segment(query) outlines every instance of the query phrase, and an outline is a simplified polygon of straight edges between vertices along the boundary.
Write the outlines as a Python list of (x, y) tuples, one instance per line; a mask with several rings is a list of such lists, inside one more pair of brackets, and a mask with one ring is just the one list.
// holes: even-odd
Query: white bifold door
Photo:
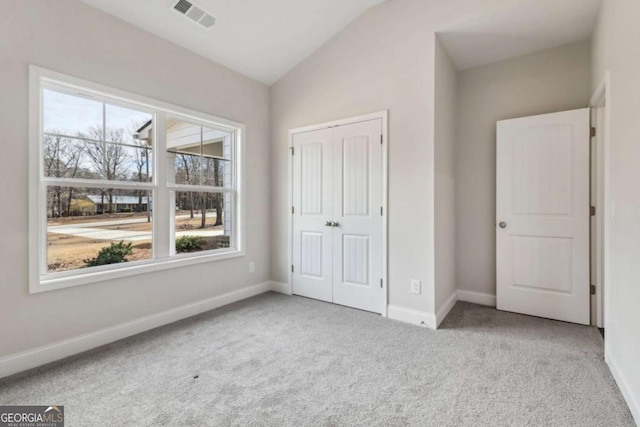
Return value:
[(381, 313), (383, 306), (382, 270), (383, 261), (382, 240), (383, 223), (382, 216), (382, 121), (378, 119), (295, 134), (293, 138), (293, 206), (292, 271), (293, 293), (299, 295), (374, 312)]
[(497, 207), (496, 230), (497, 252), (497, 309), (583, 324), (590, 324), (590, 264), (589, 246), (590, 200), (589, 196), (590, 176), (590, 109), (577, 110), (497, 122)]

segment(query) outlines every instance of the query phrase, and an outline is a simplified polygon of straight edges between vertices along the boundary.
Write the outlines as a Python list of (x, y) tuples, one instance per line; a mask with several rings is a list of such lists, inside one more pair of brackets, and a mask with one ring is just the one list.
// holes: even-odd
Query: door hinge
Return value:
[(383, 144), (383, 136), (381, 133), (380, 139), (380, 143)]
[(383, 208), (381, 205), (380, 210), (380, 215), (383, 216)]
[(293, 205), (291, 210), (292, 214), (296, 213), (295, 212), (295, 209)]
[(294, 265), (291, 265), (291, 271), (293, 274), (294, 270)]
[(292, 156), (294, 156), (295, 149), (294, 147), (290, 147)]
[(381, 277), (380, 282), (380, 288), (383, 288), (383, 280)]
[(596, 293), (596, 286), (594, 285), (590, 285), (590, 293), (591, 295), (595, 295)]
[(596, 135), (596, 129), (595, 127), (591, 127), (590, 131), (590, 135), (591, 137), (595, 137)]
[(590, 209), (590, 214), (591, 216), (595, 216), (596, 214), (596, 208), (595, 206), (591, 206)]

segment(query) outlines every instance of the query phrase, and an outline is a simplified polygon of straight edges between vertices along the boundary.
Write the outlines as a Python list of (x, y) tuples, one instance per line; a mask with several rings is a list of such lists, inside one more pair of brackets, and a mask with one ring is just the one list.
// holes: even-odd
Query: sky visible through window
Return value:
[[(103, 103), (79, 96), (74, 96), (50, 90), (44, 90), (44, 132), (51, 133), (60, 133), (71, 136), (86, 132), (93, 127), (101, 128), (103, 124)], [(106, 126), (110, 129), (126, 129), (123, 142), (131, 142), (131, 134), (135, 131), (134, 127), (145, 123), (153, 117), (147, 113), (107, 104), (106, 109)]]

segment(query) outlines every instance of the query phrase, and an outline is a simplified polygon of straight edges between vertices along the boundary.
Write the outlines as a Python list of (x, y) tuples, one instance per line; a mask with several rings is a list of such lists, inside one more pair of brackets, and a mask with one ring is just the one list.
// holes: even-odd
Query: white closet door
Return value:
[(383, 301), (383, 290), (381, 286), (382, 270), (382, 229), (383, 225), (381, 212), (382, 200), (382, 147), (381, 143), (382, 127), (382, 120), (372, 120), (333, 128), (333, 220), (338, 224), (333, 226), (333, 299), (335, 303), (373, 312), (381, 313)]
[(324, 223), (331, 220), (333, 211), (332, 192), (332, 132), (330, 128), (293, 135), (294, 154), (293, 159), (293, 266), (293, 294), (332, 302), (332, 228)]
[(578, 110), (503, 121), (497, 123), (497, 308), (504, 310), (577, 323), (590, 324), (589, 255), (589, 109)]

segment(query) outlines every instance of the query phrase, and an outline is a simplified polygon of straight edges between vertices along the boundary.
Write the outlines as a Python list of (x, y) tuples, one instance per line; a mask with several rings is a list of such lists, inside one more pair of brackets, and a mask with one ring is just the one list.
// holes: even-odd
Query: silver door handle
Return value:
[(339, 223), (335, 221), (332, 221), (332, 222), (331, 226), (334, 227), (338, 227), (339, 225)]
[(331, 227), (333, 223), (332, 221), (325, 221), (325, 224), (324, 225), (328, 227)]
[(498, 224), (499, 226), (499, 227), (503, 229), (507, 227), (507, 223), (503, 221)]

